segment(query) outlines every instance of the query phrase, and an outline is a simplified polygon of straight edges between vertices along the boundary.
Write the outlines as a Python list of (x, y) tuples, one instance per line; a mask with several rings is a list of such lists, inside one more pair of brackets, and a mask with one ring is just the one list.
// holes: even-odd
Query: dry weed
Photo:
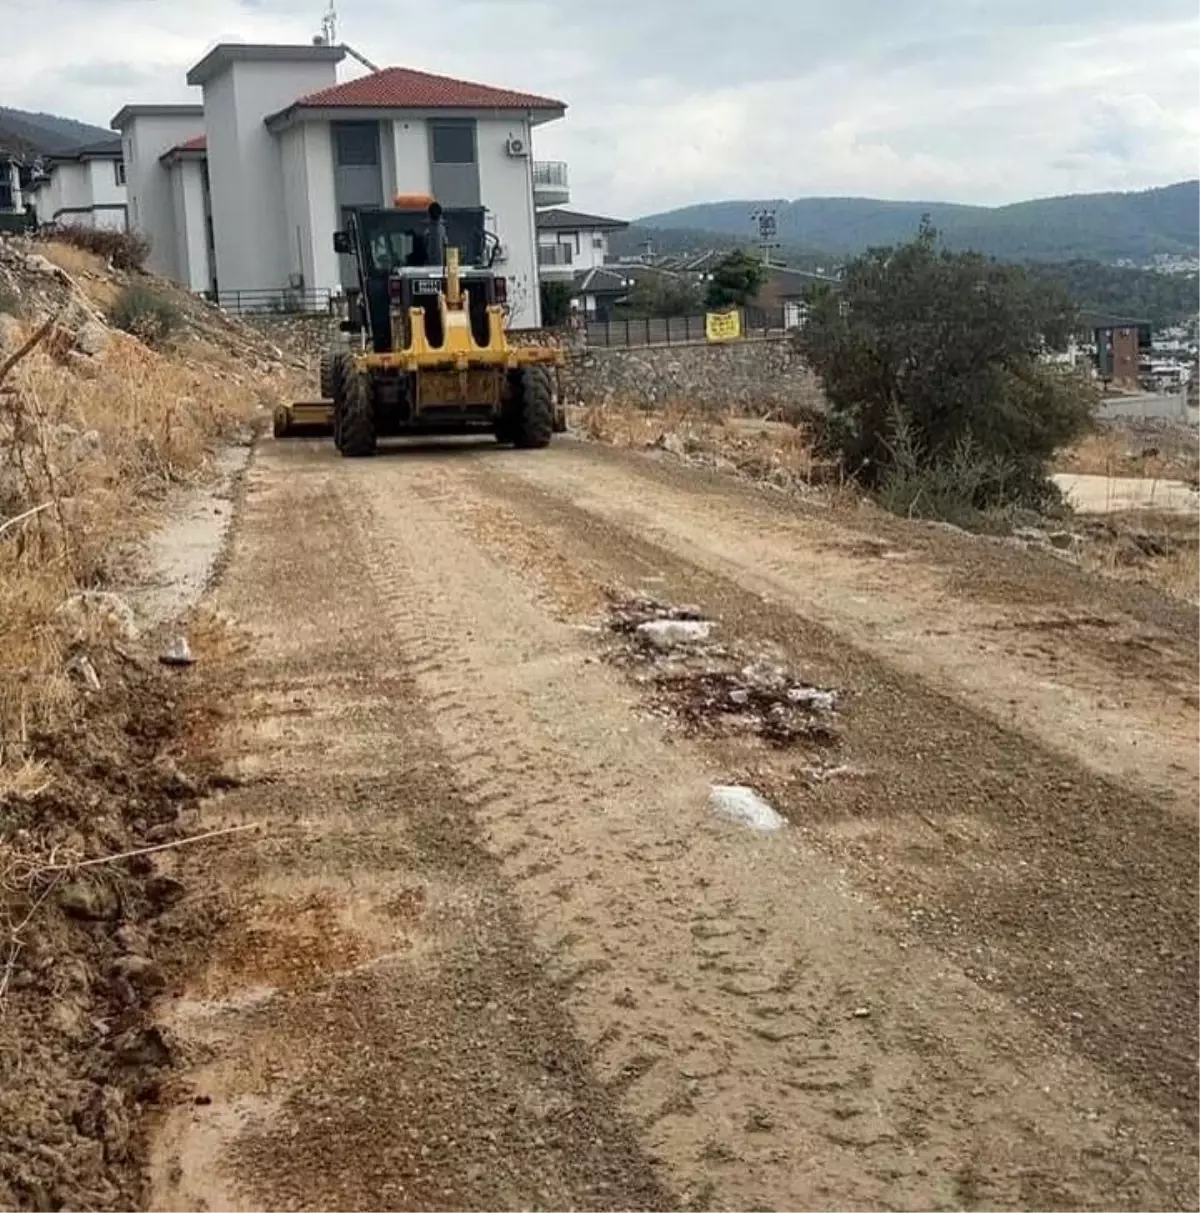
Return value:
[(1112, 425), (1088, 434), (1072, 447), (1060, 453), (1054, 464), (1054, 471), (1093, 475), (1177, 479), (1194, 482), (1200, 472), (1200, 449), (1194, 429), (1182, 426), (1141, 433), (1127, 426)]
[(55, 611), (73, 592), (112, 583), (115, 553), (144, 531), (170, 485), (204, 475), (215, 444), (249, 419), (264, 393), (263, 382), (234, 370), (222, 350), (196, 342), (174, 356), (155, 353), (133, 338), (113, 331), (101, 356), (82, 365), (47, 342), (14, 366), (0, 387), (0, 517), (12, 523), (0, 536), (0, 783), (7, 783), (28, 759), (25, 743), (30, 733), (69, 719), (73, 693), (64, 666), (69, 639), (56, 624)]
[(584, 407), (576, 416), (577, 427), (592, 440), (629, 449), (662, 448), (691, 462), (728, 471), (782, 487), (799, 488), (842, 485), (837, 467), (818, 455), (811, 433), (803, 426), (742, 413), (691, 408), (677, 401), (651, 409), (624, 403), (614, 402)]
[(1133, 511), (1088, 519), (1085, 532), (1087, 540), (1080, 560), (1084, 567), (1107, 576), (1152, 584), (1172, 595), (1190, 602), (1200, 602), (1200, 521), (1194, 516), (1156, 511)]

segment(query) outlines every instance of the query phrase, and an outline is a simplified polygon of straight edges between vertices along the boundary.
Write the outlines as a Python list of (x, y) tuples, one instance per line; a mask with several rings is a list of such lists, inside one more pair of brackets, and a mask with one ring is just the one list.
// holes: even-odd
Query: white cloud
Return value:
[[(1004, 6), (967, 0), (912, 0), (905, 6), (858, 0), (827, 6), (764, 0), (743, 12), (717, 0), (609, 0), (604, 6), (545, 0), (340, 0), (341, 35), (370, 58), (561, 96), (569, 105), (567, 120), (537, 129), (536, 154), (569, 161), (574, 205), (629, 216), (707, 199), (850, 194), (995, 203), (1051, 193), (1150, 186), (1197, 175), (1200, 117), (1196, 93), (1200, 24), (1192, 0), (1146, 0), (1134, 9), (1116, 0), (1009, 0)], [(185, 99), (187, 70), (217, 40), (308, 42), (319, 21), (320, 3), (303, 12), (290, 0), (44, 0), (34, 9), (7, 1), (0, 51), (0, 104), (53, 111), (104, 125), (125, 102)]]

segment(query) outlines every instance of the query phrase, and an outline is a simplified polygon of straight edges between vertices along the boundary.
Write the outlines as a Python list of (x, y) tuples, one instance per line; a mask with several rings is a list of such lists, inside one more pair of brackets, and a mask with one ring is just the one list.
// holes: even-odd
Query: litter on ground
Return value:
[(772, 832), (780, 829), (787, 823), (754, 789), (739, 785), (713, 785), (709, 799), (710, 808), (719, 816), (725, 819), (761, 832)]

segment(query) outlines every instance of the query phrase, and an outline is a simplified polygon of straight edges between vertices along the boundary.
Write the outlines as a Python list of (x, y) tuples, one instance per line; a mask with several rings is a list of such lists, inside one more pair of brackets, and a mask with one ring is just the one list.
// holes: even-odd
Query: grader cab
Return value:
[(561, 424), (561, 411), (555, 408), (553, 369), (563, 363), (562, 351), (550, 346), (510, 346), (506, 326), (506, 279), (493, 269), (498, 245), (485, 229), (483, 208), (445, 209), (428, 197), (400, 196), (389, 208), (359, 208), (350, 213), (346, 230), (334, 234), (334, 249), (354, 260), (358, 286), (347, 293), (347, 317), (341, 323), (351, 342), (325, 353), (320, 370), (322, 405), (293, 405), (276, 418), (276, 434), (283, 435), (311, 424), (331, 423), (335, 444), (345, 457), (374, 455), (380, 438), (396, 435), (465, 433), (490, 430), (499, 441), (526, 448), (545, 447)]

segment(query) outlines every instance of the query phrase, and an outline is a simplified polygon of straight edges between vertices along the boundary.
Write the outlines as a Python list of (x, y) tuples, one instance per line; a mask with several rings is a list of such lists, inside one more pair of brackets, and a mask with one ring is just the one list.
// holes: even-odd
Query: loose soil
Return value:
[[(248, 475), (244, 513), (210, 605), (239, 622), (247, 647), (208, 662), (204, 674), (230, 713), (214, 745), (242, 786), (199, 802), (199, 827), (258, 824), (235, 845), (178, 853), (185, 893), (176, 911), (210, 932), (157, 1005), (159, 1026), (187, 1062), (161, 1087), (148, 1141), (151, 1208), (1184, 1208), (1196, 1206), (1196, 613), (1146, 587), (1101, 580), (1044, 554), (893, 519), (825, 511), (690, 468), (565, 441), (533, 454), (468, 443), (410, 444), (371, 461), (341, 461), (326, 442), (265, 442)], [(718, 625), (708, 654), (632, 652), (629, 630), (612, 629), (614, 595), (690, 608)], [(715, 818), (707, 805), (712, 783), (751, 784), (789, 820), (764, 836)], [(825, 738), (758, 727), (795, 686), (835, 690)], [(744, 673), (755, 663), (784, 671), (774, 683)]]
[[(136, 849), (168, 846), (196, 831), (197, 803), (218, 776), (206, 740), (213, 735), (213, 710), (192, 677), (157, 665), (152, 634), (146, 642), (93, 644), (88, 653), (101, 687), (82, 704), (73, 731), (32, 738), (43, 763), (38, 788), (5, 799), (0, 838), (3, 948), (0, 964), (0, 1207), (15, 1209), (127, 1209), (143, 1206), (144, 1117), (160, 1098), (164, 1077), (183, 1056), (174, 1041), (155, 1025), (150, 1006), (175, 979), (177, 957), (204, 946), (212, 923), (178, 907), (186, 887), (174, 876), (176, 850), (168, 849), (111, 862), (107, 859)], [(195, 649), (214, 652), (208, 630), (197, 619), (192, 629)]]

